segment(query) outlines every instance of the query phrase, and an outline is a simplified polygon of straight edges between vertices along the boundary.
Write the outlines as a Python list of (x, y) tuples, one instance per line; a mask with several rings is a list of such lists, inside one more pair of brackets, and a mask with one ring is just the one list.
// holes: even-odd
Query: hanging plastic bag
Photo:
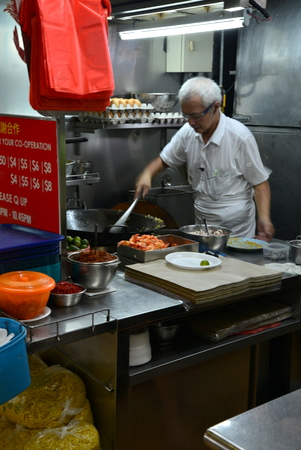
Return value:
[(30, 103), (34, 109), (75, 110), (79, 111), (104, 110), (109, 104), (114, 88), (114, 79), (108, 44), (107, 18), (111, 11), (110, 1), (106, 0), (23, 0), (20, 9), (20, 22), (25, 39), (29, 38), (31, 43), (30, 54), (26, 53), (26, 57), (29, 64), (30, 82)]

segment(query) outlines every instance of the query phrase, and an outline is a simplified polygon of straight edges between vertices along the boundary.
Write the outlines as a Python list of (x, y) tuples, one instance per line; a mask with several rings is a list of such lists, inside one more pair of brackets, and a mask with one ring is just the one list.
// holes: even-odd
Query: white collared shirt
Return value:
[(268, 173), (262, 162), (256, 141), (253, 135), (245, 125), (220, 113), (220, 119), (217, 127), (213, 134), (205, 145), (201, 134), (195, 132), (191, 126), (187, 123), (176, 133), (160, 154), (161, 158), (168, 166), (173, 167), (186, 163), (191, 179), (192, 188), (196, 191), (195, 206), (196, 221), (200, 223), (201, 217), (205, 217), (209, 223), (229, 227), (232, 231), (232, 236), (254, 237), (255, 231), (255, 207), (253, 199), (253, 186), (268, 180)]

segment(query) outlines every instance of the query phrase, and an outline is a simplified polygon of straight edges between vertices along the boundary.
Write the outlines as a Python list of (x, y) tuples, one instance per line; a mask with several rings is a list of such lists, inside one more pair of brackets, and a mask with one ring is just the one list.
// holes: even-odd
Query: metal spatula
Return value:
[(139, 198), (137, 196), (130, 206), (124, 213), (116, 222), (114, 225), (110, 226), (110, 228), (109, 232), (112, 233), (120, 233), (122, 230), (124, 225), (130, 214), (134, 208)]

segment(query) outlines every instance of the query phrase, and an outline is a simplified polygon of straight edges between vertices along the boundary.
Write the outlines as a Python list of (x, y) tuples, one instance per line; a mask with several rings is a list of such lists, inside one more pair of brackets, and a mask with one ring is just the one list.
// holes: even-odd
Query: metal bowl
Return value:
[(120, 261), (118, 257), (112, 261), (106, 262), (85, 262), (77, 261), (81, 253), (77, 252), (68, 255), (67, 258), (68, 272), (74, 282), (83, 285), (87, 290), (92, 291), (99, 291), (103, 290), (107, 287), (114, 277), (116, 273)]
[(77, 305), (80, 301), (83, 295), (86, 291), (86, 288), (80, 284), (74, 283), (74, 284), (82, 289), (83, 290), (77, 293), (68, 294), (50, 293), (50, 301), (53, 301), (56, 306), (63, 307), (71, 307)]
[(155, 111), (160, 112), (167, 112), (171, 111), (178, 101), (178, 94), (174, 93), (144, 93), (136, 92), (132, 95), (142, 103), (149, 103), (153, 106)]
[(75, 175), (79, 175), (91, 173), (93, 170), (94, 164), (95, 163), (91, 161), (87, 161), (75, 160), (73, 166), (72, 174)]
[(73, 160), (66, 160), (66, 166), (65, 164), (66, 170), (66, 176), (68, 176), (72, 175), (73, 169), (73, 168), (75, 161)]
[[(209, 250), (216, 252), (223, 250), (226, 246), (231, 233), (230, 229), (216, 225), (208, 225), (209, 233), (218, 230), (222, 230), (223, 234), (219, 236), (213, 235), (205, 235), (206, 233), (205, 225), (199, 224), (189, 225), (181, 227), (180, 230), (185, 237), (199, 242), (199, 251), (202, 252)], [(194, 234), (201, 231), (204, 235), (196, 234)]]
[(151, 333), (152, 337), (156, 343), (158, 343), (161, 345), (165, 345), (169, 344), (174, 340), (177, 335), (179, 328), (180, 324), (179, 323), (167, 322), (159, 322), (151, 326)]

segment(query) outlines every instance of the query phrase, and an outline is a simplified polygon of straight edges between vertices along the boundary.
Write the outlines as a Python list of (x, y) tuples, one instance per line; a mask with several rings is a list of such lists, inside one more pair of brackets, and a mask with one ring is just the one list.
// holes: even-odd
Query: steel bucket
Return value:
[(296, 240), (293, 240), (289, 241), (289, 260), (294, 263), (298, 265), (301, 265), (301, 235), (297, 236)]

